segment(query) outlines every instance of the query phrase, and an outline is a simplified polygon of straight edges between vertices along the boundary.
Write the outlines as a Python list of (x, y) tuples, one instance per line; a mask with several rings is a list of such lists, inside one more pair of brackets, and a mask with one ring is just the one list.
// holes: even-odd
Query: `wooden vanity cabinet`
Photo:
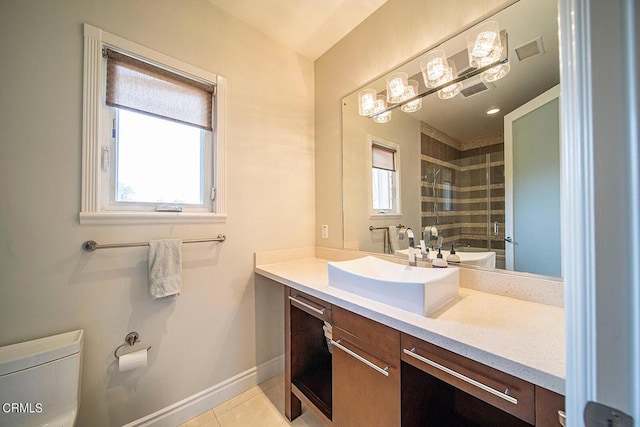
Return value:
[[(518, 427), (522, 426), (559, 427), (558, 410), (565, 410), (563, 396), (389, 327), (289, 287), (285, 287), (285, 414), (289, 421), (299, 417), (302, 402), (327, 426), (348, 427), (356, 426), (387, 427), (464, 426), (483, 427)], [(332, 324), (332, 354), (328, 349), (322, 326), (325, 321)]]
[(347, 427), (351, 426), (392, 427), (400, 425), (400, 335), (399, 331), (338, 307), (333, 307), (333, 339), (337, 344), (333, 346), (333, 425)]
[(402, 334), (402, 396), (403, 426), (453, 425), (458, 426), (535, 426), (535, 386), (530, 383), (406, 334)]
[(561, 395), (536, 385), (535, 391), (536, 395), (535, 407), (536, 427), (557, 427), (561, 426), (559, 419), (558, 411), (565, 411), (565, 397)]
[(331, 305), (322, 300), (291, 288), (285, 287), (285, 415), (289, 420), (293, 420), (301, 414), (301, 405), (302, 401), (325, 425), (331, 425), (332, 413), (332, 358), (327, 345), (323, 329), (324, 321), (331, 323), (332, 315), (332, 309)]

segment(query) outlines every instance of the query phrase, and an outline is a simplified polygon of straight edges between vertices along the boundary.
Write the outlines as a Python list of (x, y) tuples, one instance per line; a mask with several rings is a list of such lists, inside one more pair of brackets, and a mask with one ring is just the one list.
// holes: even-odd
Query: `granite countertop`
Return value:
[(256, 273), (391, 327), (555, 392), (564, 394), (565, 378), (565, 344), (564, 309), (557, 307), (468, 289), (461, 284), (458, 298), (426, 317), (415, 314), (332, 287), (328, 284), (327, 260), (318, 258), (305, 259), (255, 266)]

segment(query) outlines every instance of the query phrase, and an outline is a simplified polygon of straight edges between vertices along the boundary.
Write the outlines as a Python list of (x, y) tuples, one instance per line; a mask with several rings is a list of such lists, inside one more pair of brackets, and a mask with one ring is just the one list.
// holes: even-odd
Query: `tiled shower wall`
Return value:
[[(458, 247), (489, 248), (497, 252), (499, 265), (504, 258), (505, 184), (504, 177), (504, 143), (500, 142), (471, 149), (463, 150), (460, 144), (445, 143), (423, 132), (421, 135), (422, 227), (436, 225), (444, 238), (442, 247), (449, 248), (453, 243)], [(494, 236), (494, 222), (498, 222), (499, 236)]]

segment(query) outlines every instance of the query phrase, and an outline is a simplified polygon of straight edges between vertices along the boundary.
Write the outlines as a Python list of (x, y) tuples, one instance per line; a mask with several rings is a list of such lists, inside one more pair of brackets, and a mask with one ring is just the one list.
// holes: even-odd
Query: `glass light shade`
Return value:
[(482, 73), (481, 80), (486, 83), (494, 82), (502, 78), (508, 74), (510, 70), (510, 66), (508, 62), (499, 65), (488, 70)]
[(456, 83), (446, 87), (438, 91), (438, 97), (441, 99), (449, 99), (454, 97), (458, 94), (459, 94), (463, 87), (464, 86), (460, 83)]
[[(448, 99), (452, 98), (457, 95), (461, 91), (463, 87), (461, 83), (454, 83), (454, 84), (447, 86), (437, 92), (440, 99)], [(457, 69), (454, 61), (450, 60), (448, 62), (449, 66), (446, 70), (444, 76), (440, 80), (439, 86), (457, 78), (458, 76)]]
[[(419, 94), (419, 83), (415, 80), (408, 80), (408, 85), (403, 96), (403, 100), (409, 99)], [(401, 110), (408, 113), (414, 112), (420, 110), (422, 106), (422, 97), (413, 101), (407, 103), (401, 106)]]
[(371, 115), (374, 111), (375, 104), (376, 98), (376, 89), (366, 89), (358, 92), (359, 108), (359, 114), (362, 116), (367, 116)]
[(438, 82), (443, 76), (448, 66), (445, 52), (441, 48), (428, 53), (420, 64), (421, 69), (425, 85), (430, 88), (438, 86)]
[[(376, 100), (373, 113), (377, 113), (377, 112), (385, 110), (387, 107), (387, 103), (384, 95), (379, 95)], [(391, 111), (387, 111), (377, 115), (373, 117), (374, 123), (385, 123), (391, 120)]]
[(397, 103), (401, 101), (406, 88), (408, 84), (408, 77), (407, 73), (401, 72), (397, 72), (392, 74), (386, 79), (387, 85), (387, 102), (392, 103)]
[(469, 64), (474, 67), (479, 68), (480, 61), (491, 53), (494, 45), (496, 45), (502, 48), (499, 33), (499, 25), (497, 21), (487, 21), (471, 29), (467, 37), (467, 47), (469, 60)]
[(503, 47), (495, 43), (490, 53), (486, 56), (478, 59), (478, 67), (483, 67), (499, 61), (501, 58), (503, 50)]

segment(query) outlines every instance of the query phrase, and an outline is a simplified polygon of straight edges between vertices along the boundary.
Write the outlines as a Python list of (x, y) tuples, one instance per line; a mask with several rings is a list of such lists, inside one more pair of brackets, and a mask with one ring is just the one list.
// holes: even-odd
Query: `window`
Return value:
[(224, 203), (224, 79), (85, 24), (85, 86), (83, 128), (83, 183), (81, 224), (210, 222), (225, 220)]
[(385, 216), (396, 215), (400, 215), (399, 169), (399, 145), (384, 141), (377, 138), (370, 137), (371, 161), (371, 211), (373, 216), (383, 215)]

